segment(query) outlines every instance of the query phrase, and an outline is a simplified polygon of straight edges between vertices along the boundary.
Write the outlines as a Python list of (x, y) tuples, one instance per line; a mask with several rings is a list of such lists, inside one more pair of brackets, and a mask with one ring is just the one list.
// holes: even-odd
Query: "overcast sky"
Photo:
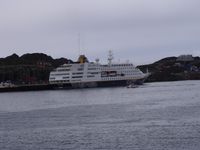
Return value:
[[(187, 54), (200, 55), (200, 0), (0, 0), (0, 57), (4, 57), (16, 53), (20, 55), (27, 53), (41, 52), (50, 55), (55, 58), (64, 57), (75, 60), (80, 53), (84, 54), (92, 61), (97, 57), (104, 62), (106, 61), (108, 50), (112, 49), (114, 54), (115, 60), (122, 62), (128, 60), (136, 64), (140, 64), (151, 63), (161, 58), (169, 56), (177, 56), (181, 54)], [(79, 50), (78, 37), (79, 32), (81, 36), (81, 52)]]

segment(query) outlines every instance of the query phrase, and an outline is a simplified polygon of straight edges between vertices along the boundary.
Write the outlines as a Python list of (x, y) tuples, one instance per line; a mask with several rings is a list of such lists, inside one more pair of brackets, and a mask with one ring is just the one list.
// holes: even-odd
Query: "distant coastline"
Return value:
[[(48, 84), (48, 80), (50, 71), (59, 66), (65, 63), (76, 63), (71, 60), (66, 58), (53, 59), (52, 57), (42, 53), (34, 53), (32, 54), (25, 54), (20, 57), (16, 54), (4, 58), (0, 58), (0, 87), (4, 86), (5, 84), (10, 85), (29, 85), (44, 84)], [(200, 80), (200, 57), (194, 57), (191, 55), (182, 55), (178, 57), (170, 57), (164, 58), (151, 64), (138, 66), (138, 68), (145, 72), (148, 70), (151, 74), (151, 75), (146, 82), (157, 82), (168, 81), (191, 80)]]

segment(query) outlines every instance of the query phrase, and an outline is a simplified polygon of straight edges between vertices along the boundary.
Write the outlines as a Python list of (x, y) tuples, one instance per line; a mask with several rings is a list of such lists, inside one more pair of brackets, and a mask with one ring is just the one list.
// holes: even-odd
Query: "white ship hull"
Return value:
[(144, 78), (128, 80), (118, 80), (102, 81), (98, 81), (84, 82), (68, 83), (55, 83), (53, 84), (55, 88), (64, 89), (69, 89), (82, 88), (86, 88), (103, 87), (114, 87), (125, 86), (133, 84), (141, 85), (145, 81), (148, 76), (145, 76)]
[(128, 63), (122, 64), (113, 64), (110, 62), (106, 65), (102, 65), (97, 62), (98, 63), (91, 63), (80, 60), (79, 63), (69, 64), (65, 64), (57, 68), (53, 71), (50, 73), (49, 82), (51, 84), (55, 86), (55, 87), (64, 88), (83, 88), (96, 87), (117, 86), (125, 86), (131, 84), (142, 84), (144, 81), (148, 76), (148, 74), (145, 74), (138, 69), (132, 64)]

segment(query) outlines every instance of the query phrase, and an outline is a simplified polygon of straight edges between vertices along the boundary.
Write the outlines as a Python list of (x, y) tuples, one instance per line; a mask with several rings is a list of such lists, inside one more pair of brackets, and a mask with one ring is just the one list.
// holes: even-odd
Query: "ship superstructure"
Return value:
[(113, 59), (111, 52), (109, 54), (108, 62), (109, 63), (104, 65), (100, 64), (98, 59), (94, 62), (88, 62), (87, 58), (83, 55), (80, 56), (77, 63), (69, 64), (64, 64), (61, 66), (52, 71), (50, 74), (49, 80), (50, 84), (57, 84), (64, 87), (88, 87), (109, 86), (114, 86), (125, 85), (133, 83), (142, 83), (148, 76), (148, 74), (145, 74), (133, 65), (134, 64), (128, 63), (124, 63), (116, 64), (112, 63), (112, 59)]

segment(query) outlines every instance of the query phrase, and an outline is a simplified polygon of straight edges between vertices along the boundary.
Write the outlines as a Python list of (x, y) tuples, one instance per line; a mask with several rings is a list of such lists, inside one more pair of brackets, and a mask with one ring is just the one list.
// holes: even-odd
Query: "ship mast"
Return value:
[(79, 56), (81, 55), (81, 42), (80, 31), (78, 34), (78, 44)]
[(108, 65), (111, 65), (112, 63), (113, 57), (114, 59), (112, 51), (110, 50), (109, 49), (108, 60)]

